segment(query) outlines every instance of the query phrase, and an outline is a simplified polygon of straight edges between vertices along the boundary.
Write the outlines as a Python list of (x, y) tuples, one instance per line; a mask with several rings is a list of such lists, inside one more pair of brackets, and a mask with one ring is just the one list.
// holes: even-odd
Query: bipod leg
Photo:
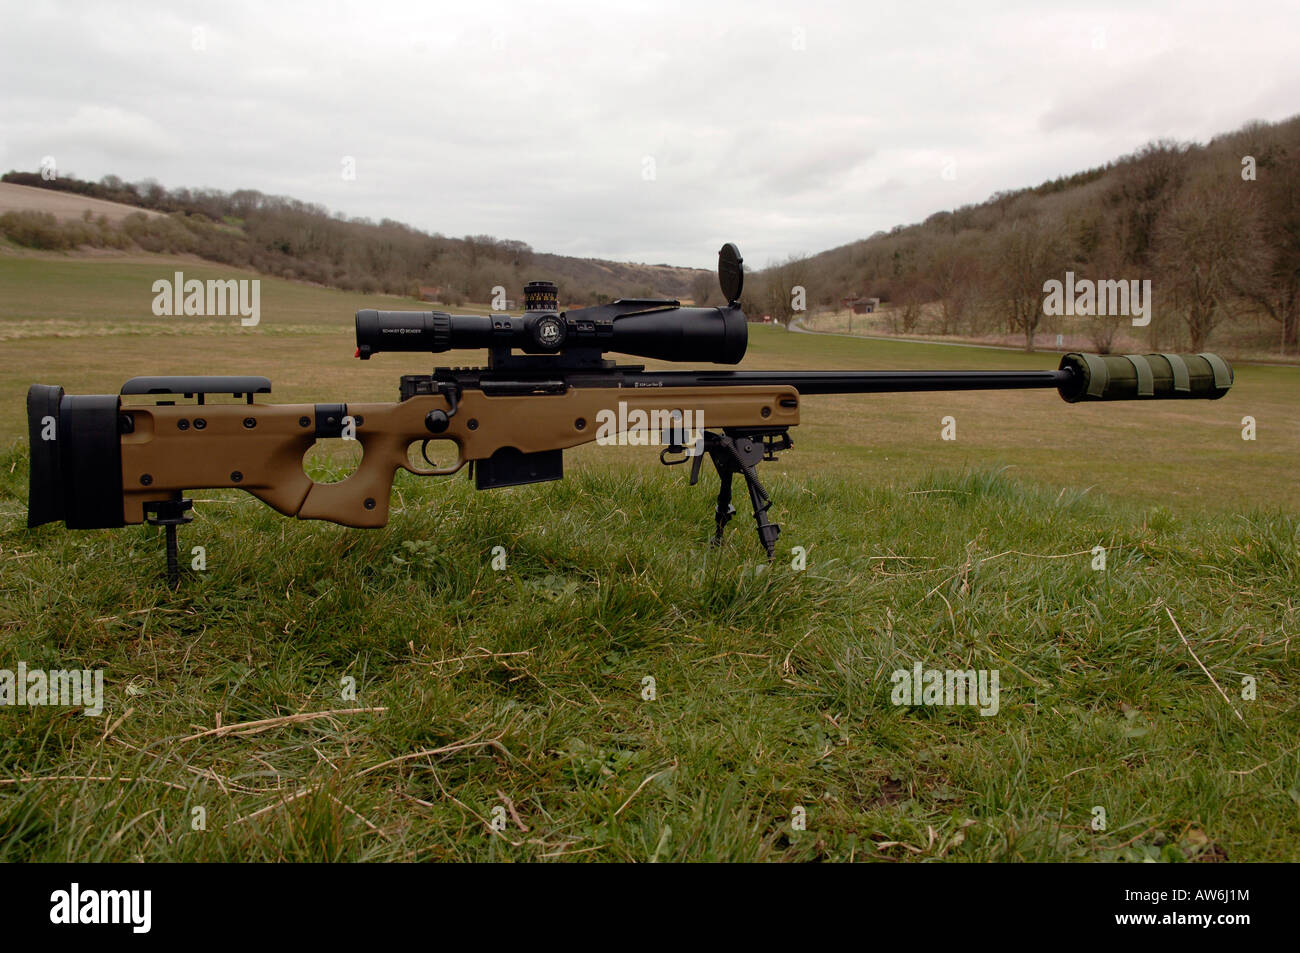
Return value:
[(711, 543), (715, 546), (721, 546), (725, 527), (736, 511), (731, 502), (732, 496), (732, 483), (735, 470), (724, 464), (718, 464), (718, 471), (721, 482), (716, 504), (715, 517), (716, 531)]
[(192, 515), (188, 512), (192, 507), (192, 501), (183, 498), (178, 490), (169, 500), (146, 503), (144, 507), (147, 521), (152, 525), (162, 525), (165, 529), (166, 561), (168, 586), (172, 589), (178, 589), (180, 578), (177, 527), (192, 520)]
[(768, 520), (767, 511), (771, 505), (771, 499), (757, 477), (752, 467), (746, 467), (742, 472), (744, 473), (752, 504), (758, 537), (770, 560), (775, 559), (775, 546), (780, 533), (780, 526)]
[(179, 586), (179, 562), (177, 524), (165, 524), (165, 537), (166, 559), (168, 587), (176, 590)]

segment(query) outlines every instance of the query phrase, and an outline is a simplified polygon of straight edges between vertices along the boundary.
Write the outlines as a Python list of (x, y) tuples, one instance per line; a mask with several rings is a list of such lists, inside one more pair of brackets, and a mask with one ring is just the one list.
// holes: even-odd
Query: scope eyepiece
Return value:
[(452, 342), (452, 316), (444, 312), (380, 311), (367, 309), (358, 311), (355, 316), (357, 348), (357, 356), (366, 360), (374, 353), (385, 351), (445, 351), (454, 346)]

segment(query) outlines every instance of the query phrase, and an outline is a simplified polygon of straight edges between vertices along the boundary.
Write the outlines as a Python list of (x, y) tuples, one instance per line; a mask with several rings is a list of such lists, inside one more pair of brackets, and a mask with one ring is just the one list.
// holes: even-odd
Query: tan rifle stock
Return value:
[[(730, 388), (573, 388), (559, 395), (487, 395), (480, 391), (466, 390), (444, 433), (432, 434), (424, 422), (430, 411), (452, 409), (443, 396), (419, 396), (397, 403), (360, 403), (344, 405), (364, 454), (356, 471), (339, 483), (314, 483), (304, 470), (304, 456), (316, 441), (317, 404), (122, 405), (121, 412), (132, 419), (121, 439), (124, 520), (128, 525), (145, 521), (145, 503), (168, 500), (179, 490), (234, 487), (245, 490), (285, 515), (330, 521), (352, 527), (379, 527), (387, 524), (391, 487), (398, 468), (422, 476), (454, 474), (471, 461), (484, 461), (504, 447), (527, 453), (576, 447), (597, 440), (597, 416), (625, 404), (627, 413), (689, 411), (711, 428), (793, 426), (798, 424), (798, 394), (792, 386), (746, 386)], [(412, 466), (409, 447), (424, 440), (450, 440), (457, 449), (456, 463), (440, 469)]]

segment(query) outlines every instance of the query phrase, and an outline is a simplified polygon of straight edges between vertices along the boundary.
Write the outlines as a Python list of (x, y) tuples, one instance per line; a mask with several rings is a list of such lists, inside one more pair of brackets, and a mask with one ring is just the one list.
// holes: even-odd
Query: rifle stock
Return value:
[[(398, 468), (420, 476), (452, 475), (471, 462), (487, 467), (503, 453), (525, 455), (518, 475), (526, 477), (529, 455), (561, 451), (597, 440), (597, 416), (625, 404), (628, 412), (692, 411), (713, 427), (795, 426), (798, 422), (797, 392), (791, 387), (746, 386), (731, 388), (586, 388), (553, 395), (490, 396), (480, 391), (465, 391), (442, 433), (432, 433), (427, 424), (431, 412), (451, 413), (452, 403), (446, 396), (415, 396), (397, 403), (299, 404), (225, 404), (145, 406), (122, 405), (121, 466), (124, 523), (143, 523), (147, 503), (169, 500), (175, 491), (239, 487), (286, 515), (334, 522), (349, 527), (374, 528), (387, 524), (391, 486)], [(303, 457), (320, 436), (341, 436), (349, 416), (364, 454), (355, 472), (338, 483), (314, 483), (303, 470)], [(457, 462), (446, 468), (420, 467), (411, 464), (411, 444), (442, 439), (456, 446)], [(497, 485), (512, 485), (535, 480), (518, 479)]]

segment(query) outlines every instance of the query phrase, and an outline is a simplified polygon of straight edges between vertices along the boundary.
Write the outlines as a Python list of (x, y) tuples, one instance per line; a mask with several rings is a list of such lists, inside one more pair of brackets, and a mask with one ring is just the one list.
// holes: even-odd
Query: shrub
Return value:
[(0, 217), (0, 231), (16, 243), (28, 247), (50, 250), (59, 250), (73, 247), (66, 232), (54, 216), (49, 213), (29, 211), (3, 213)]

